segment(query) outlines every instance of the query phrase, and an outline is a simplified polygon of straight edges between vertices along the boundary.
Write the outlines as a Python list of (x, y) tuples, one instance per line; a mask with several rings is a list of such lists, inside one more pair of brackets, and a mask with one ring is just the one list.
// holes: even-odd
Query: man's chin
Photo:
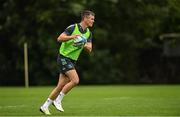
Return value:
[(89, 27), (92, 27), (94, 25), (89, 25)]

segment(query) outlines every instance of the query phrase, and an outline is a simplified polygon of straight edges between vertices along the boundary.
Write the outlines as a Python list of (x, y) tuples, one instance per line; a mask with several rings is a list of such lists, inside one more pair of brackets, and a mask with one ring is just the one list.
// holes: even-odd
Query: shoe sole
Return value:
[(44, 114), (45, 114), (41, 109), (40, 107), (39, 111), (43, 113)]
[(48, 114), (44, 113), (44, 110), (43, 112), (41, 108), (40, 107), (39, 111), (46, 115), (50, 115), (52, 114)]
[(53, 102), (52, 104), (58, 111), (63, 112), (65, 111), (58, 110), (54, 104)]

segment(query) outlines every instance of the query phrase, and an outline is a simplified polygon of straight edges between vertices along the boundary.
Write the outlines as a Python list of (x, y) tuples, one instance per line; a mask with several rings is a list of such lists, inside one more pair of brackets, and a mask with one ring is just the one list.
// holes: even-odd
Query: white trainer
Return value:
[(50, 113), (48, 108), (44, 108), (42, 105), (40, 108), (40, 111), (46, 115), (51, 115), (51, 113)]
[(62, 112), (64, 112), (64, 108), (63, 110), (61, 102), (57, 101), (53, 101), (53, 105), (54, 105), (56, 109)]

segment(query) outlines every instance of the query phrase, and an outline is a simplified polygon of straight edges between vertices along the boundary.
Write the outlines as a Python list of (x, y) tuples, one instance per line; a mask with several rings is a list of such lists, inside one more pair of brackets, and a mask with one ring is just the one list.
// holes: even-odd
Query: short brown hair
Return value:
[(84, 10), (81, 14), (81, 20), (85, 19), (83, 18), (90, 15), (95, 16), (95, 13), (89, 10)]

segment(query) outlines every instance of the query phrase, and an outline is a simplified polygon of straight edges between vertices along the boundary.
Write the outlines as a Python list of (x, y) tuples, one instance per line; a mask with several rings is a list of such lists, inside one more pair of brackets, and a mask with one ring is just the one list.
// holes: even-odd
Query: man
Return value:
[[(88, 27), (92, 27), (95, 19), (95, 15), (92, 11), (86, 10), (81, 13), (81, 22), (77, 24), (70, 25), (70, 26), (66, 28), (64, 32), (60, 34), (60, 35), (57, 39), (58, 42), (62, 42), (61, 46), (60, 46), (58, 58), (57, 60), (59, 68), (59, 80), (57, 85), (50, 94), (48, 98), (44, 104), (40, 107), (40, 111), (45, 114), (48, 115), (52, 114), (49, 111), (48, 107), (52, 104), (56, 107), (56, 109), (62, 112), (64, 111), (61, 104), (63, 104), (61, 102), (64, 96), (74, 87), (79, 83), (79, 77), (75, 68), (75, 64), (82, 50), (84, 49), (88, 52), (90, 53), (92, 50), (92, 35)], [(81, 35), (81, 39), (85, 39), (80, 41), (83, 43), (79, 44), (75, 43), (75, 40), (80, 37)]]

